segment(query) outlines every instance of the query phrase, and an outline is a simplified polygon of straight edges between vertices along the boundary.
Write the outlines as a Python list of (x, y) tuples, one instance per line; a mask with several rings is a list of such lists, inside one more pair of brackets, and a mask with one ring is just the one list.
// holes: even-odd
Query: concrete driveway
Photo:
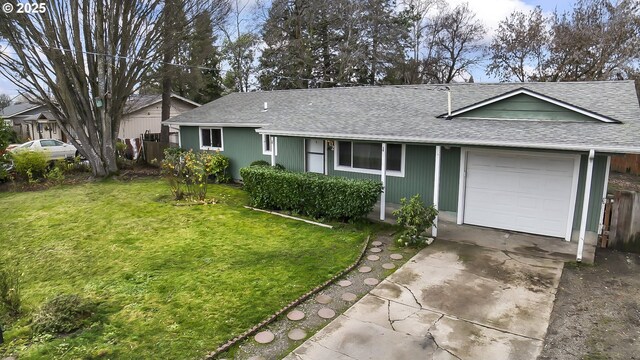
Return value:
[(541, 351), (563, 265), (561, 261), (441, 240), (423, 250), (349, 309), (291, 353), (286, 359), (479, 359), (536, 359)]

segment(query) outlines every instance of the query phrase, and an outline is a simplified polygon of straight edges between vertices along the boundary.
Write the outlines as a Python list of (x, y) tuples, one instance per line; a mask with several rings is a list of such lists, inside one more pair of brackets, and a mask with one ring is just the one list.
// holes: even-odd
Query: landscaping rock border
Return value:
[(366, 253), (372, 236), (369, 235), (358, 257), (355, 262), (345, 269), (322, 284), (316, 287), (290, 303), (279, 310), (271, 316), (264, 320), (241, 335), (235, 337), (205, 356), (204, 359), (213, 359), (217, 356), (225, 352), (238, 343), (248, 338), (264, 327), (272, 322), (292, 309), (335, 282), (340, 278), (347, 274), (357, 267)]

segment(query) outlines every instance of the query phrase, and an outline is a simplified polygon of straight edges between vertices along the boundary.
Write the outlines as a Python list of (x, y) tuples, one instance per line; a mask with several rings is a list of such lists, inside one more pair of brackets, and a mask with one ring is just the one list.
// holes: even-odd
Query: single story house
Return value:
[[(161, 115), (162, 105), (162, 95), (134, 95), (129, 98), (125, 107), (124, 115), (122, 119), (118, 136), (121, 139), (133, 139), (142, 137), (145, 134), (159, 134), (161, 130), (162, 119)], [(176, 94), (171, 94), (171, 103), (170, 116), (172, 117), (191, 110), (201, 105)], [(178, 144), (177, 131), (175, 128), (171, 133), (170, 141)]]
[(66, 137), (59, 127), (54, 116), (48, 110), (45, 105), (28, 102), (23, 102), (10, 105), (0, 111), (0, 116), (17, 133), (20, 138), (36, 140), (39, 139), (57, 139), (66, 142)]
[(461, 223), (542, 235), (578, 242), (578, 260), (581, 260), (585, 238), (594, 242), (601, 229), (603, 206), (612, 154), (640, 153), (640, 108), (633, 81), (605, 81), (599, 82), (461, 84), (364, 87), (234, 93), (166, 121), (180, 130), (180, 147), (198, 150), (216, 150), (230, 158), (232, 176), (238, 180), (240, 168), (260, 159), (283, 165), (289, 170), (311, 172), (355, 178), (381, 179), (385, 189), (381, 197), (381, 220), (385, 217), (386, 203), (399, 203), (401, 198), (420, 194), (426, 203), (436, 205), (442, 217)]

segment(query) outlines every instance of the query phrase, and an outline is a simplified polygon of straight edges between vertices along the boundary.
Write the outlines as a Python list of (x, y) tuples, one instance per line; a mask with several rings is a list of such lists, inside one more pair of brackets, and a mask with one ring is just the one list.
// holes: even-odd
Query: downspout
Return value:
[(578, 247), (576, 261), (581, 263), (583, 253), (584, 243), (586, 231), (588, 213), (591, 188), (592, 177), (593, 173), (593, 164), (595, 155), (595, 151), (592, 149), (589, 153), (588, 163), (585, 184), (584, 194), (582, 206), (582, 212), (580, 229)]
[(381, 165), (381, 173), (382, 191), (380, 201), (380, 220), (384, 221), (386, 217), (386, 171), (387, 167), (386, 150), (386, 143), (382, 143), (382, 147), (381, 154), (382, 152)]
[[(436, 148), (435, 156), (434, 179), (434, 186), (433, 205), (436, 210), (439, 210), (439, 189), (440, 183), (441, 151), (441, 147), (439, 144)], [(433, 225), (432, 230), (432, 237), (437, 237), (438, 229), (437, 230), (438, 220), (438, 216), (436, 215)]]
[[(270, 134), (269, 138), (271, 153), (271, 166), (275, 166), (276, 165), (275, 144), (275, 137), (271, 135)], [(266, 107), (266, 102), (265, 105)]]

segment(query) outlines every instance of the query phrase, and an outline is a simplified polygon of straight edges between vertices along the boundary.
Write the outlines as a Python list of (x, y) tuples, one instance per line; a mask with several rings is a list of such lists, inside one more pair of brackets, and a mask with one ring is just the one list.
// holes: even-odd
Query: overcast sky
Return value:
[[(547, 13), (552, 13), (556, 8), (561, 11), (568, 10), (572, 2), (561, 0), (562, 1), (542, 0), (493, 0), (489, 1), (485, 0), (445, 0), (453, 6), (466, 2), (468, 2), (471, 9), (476, 13), (478, 18), (483, 22), (488, 30), (488, 34), (487, 38), (489, 39), (498, 23), (512, 12), (516, 10), (528, 11), (538, 5)], [(0, 76), (0, 93), (8, 94), (13, 96), (17, 94), (17, 88), (6, 79)], [(473, 69), (472, 73), (476, 82), (491, 82), (496, 80), (485, 75), (484, 69)]]

